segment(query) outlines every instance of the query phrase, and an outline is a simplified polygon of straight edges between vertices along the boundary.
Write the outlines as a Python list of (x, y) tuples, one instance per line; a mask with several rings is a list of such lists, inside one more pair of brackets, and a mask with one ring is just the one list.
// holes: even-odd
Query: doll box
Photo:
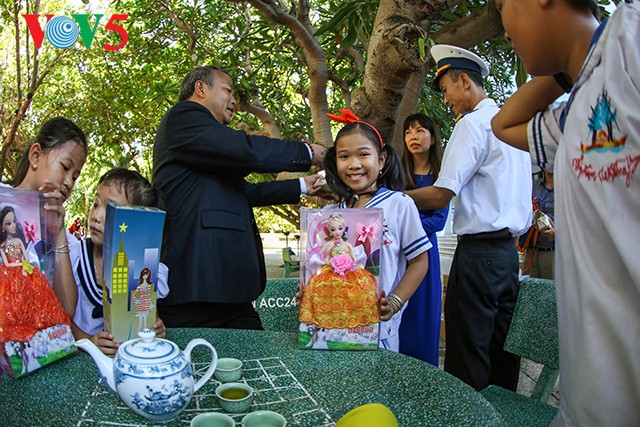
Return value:
[(0, 366), (3, 372), (14, 378), (20, 378), (60, 359), (76, 351), (75, 340), (73, 335), (69, 326), (65, 324), (58, 324), (37, 332), (30, 340), (25, 342), (13, 341), (9, 341), (0, 344)]
[(44, 200), (42, 193), (18, 189), (0, 185), (0, 267), (0, 372), (4, 372), (14, 378), (20, 378), (65, 356), (76, 350), (74, 337), (68, 324), (69, 319), (51, 288), (50, 280), (52, 276), (54, 263), (53, 240), (56, 234), (57, 218), (43, 208)]
[(113, 335), (116, 342), (122, 342), (136, 337), (141, 329), (152, 327), (156, 320), (157, 278), (159, 265), (165, 216), (165, 212), (156, 208), (127, 205), (117, 205), (109, 203), (106, 210), (103, 250), (103, 298), (105, 330)]
[(380, 265), (380, 250), (382, 242), (382, 209), (311, 209), (301, 208), (301, 259), (300, 278), (303, 285), (303, 295), (300, 304), (299, 349), (345, 350), (374, 350), (378, 348), (380, 322), (378, 309)]

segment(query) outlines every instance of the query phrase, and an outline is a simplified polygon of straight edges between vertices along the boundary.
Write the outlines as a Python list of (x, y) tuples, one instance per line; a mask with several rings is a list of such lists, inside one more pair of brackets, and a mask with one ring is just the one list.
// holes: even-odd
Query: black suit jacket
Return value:
[(153, 182), (159, 192), (167, 210), (161, 259), (169, 269), (169, 295), (160, 303), (170, 305), (192, 302), (243, 303), (255, 300), (264, 289), (266, 277), (262, 245), (251, 207), (285, 203), (298, 203), (300, 194), (299, 180), (274, 181), (257, 184), (247, 183), (243, 178), (252, 172), (307, 171), (312, 163), (304, 142), (280, 140), (259, 136), (251, 136), (218, 123), (207, 108), (195, 102), (185, 101), (179, 103), (166, 113), (161, 122), (154, 141)]

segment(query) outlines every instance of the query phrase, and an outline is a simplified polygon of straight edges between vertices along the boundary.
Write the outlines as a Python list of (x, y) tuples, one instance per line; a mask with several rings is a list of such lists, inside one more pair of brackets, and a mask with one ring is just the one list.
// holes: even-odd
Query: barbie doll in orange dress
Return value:
[(374, 324), (379, 322), (377, 282), (374, 276), (365, 269), (356, 264), (353, 247), (346, 239), (347, 224), (343, 217), (338, 214), (332, 214), (327, 221), (326, 233), (328, 242), (320, 250), (325, 263), (309, 280), (305, 288), (300, 307), (300, 320), (306, 323), (316, 325), (321, 328), (335, 329), (354, 328)]
[(0, 342), (15, 341), (25, 342), (32, 338), (38, 331), (57, 324), (70, 324), (69, 318), (60, 304), (44, 274), (38, 269), (28, 262), (24, 244), (19, 236), (20, 227), (16, 219), (15, 208), (6, 205), (0, 212), (0, 250), (2, 261), (0, 265), (0, 301), (4, 302), (0, 310)]

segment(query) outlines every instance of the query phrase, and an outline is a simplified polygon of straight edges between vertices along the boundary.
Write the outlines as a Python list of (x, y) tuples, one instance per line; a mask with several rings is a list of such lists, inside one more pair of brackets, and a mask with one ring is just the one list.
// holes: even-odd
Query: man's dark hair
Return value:
[(129, 204), (140, 206), (154, 207), (158, 207), (158, 192), (147, 179), (138, 172), (122, 168), (115, 168), (110, 170), (100, 177), (98, 184), (112, 184), (116, 185), (119, 191), (124, 194)]
[(600, 21), (602, 17), (601, 11), (596, 0), (567, 0), (567, 3), (577, 10), (588, 10), (595, 16), (598, 21)]
[(470, 79), (474, 83), (481, 88), (484, 89), (484, 84), (482, 76), (478, 73), (474, 71), (466, 69), (458, 69), (452, 68), (445, 73), (449, 74), (451, 79), (454, 83), (457, 82), (461, 74), (466, 74)]
[(223, 73), (229, 75), (227, 71), (219, 67), (207, 65), (202, 66), (198, 66), (191, 71), (187, 75), (182, 81), (178, 101), (180, 102), (185, 100), (192, 96), (195, 89), (195, 85), (198, 80), (205, 82), (209, 86), (214, 86), (214, 71), (218, 71)]

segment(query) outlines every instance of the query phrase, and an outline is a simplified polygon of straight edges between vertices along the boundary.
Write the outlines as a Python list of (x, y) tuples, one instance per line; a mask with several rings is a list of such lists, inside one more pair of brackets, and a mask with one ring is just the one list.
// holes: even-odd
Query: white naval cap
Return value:
[(482, 77), (486, 77), (489, 73), (489, 68), (479, 56), (470, 51), (456, 46), (442, 44), (433, 46), (430, 50), (431, 55), (437, 64), (437, 68), (436, 75), (432, 84), (432, 89), (438, 92), (440, 91), (439, 84), (440, 77), (449, 69), (464, 69), (474, 71), (481, 75)]

